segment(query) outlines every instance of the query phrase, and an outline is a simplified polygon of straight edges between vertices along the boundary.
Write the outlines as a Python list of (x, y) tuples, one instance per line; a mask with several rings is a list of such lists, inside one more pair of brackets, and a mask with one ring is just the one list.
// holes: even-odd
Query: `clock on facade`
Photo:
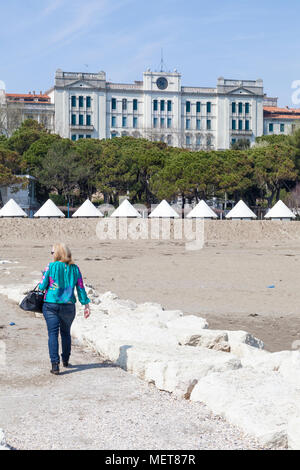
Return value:
[(165, 90), (168, 86), (168, 82), (166, 78), (164, 77), (159, 77), (156, 82), (157, 87), (161, 90)]

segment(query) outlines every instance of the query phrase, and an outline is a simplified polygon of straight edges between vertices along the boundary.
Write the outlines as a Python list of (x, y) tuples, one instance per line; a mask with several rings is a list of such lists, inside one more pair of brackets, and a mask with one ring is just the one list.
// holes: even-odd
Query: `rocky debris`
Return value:
[[(265, 447), (277, 448), (288, 447), (298, 449), (300, 445), (299, 421), (297, 415), (299, 409), (300, 369), (300, 351), (283, 351), (279, 353), (272, 353), (265, 351), (263, 342), (245, 331), (209, 330), (206, 319), (190, 315), (184, 316), (182, 312), (177, 310), (165, 310), (160, 304), (148, 302), (140, 304), (127, 300), (119, 299), (117, 295), (111, 292), (99, 295), (92, 286), (87, 286), (94, 301), (99, 301), (98, 305), (94, 303), (91, 316), (87, 321), (83, 316), (83, 307), (79, 306), (77, 315), (72, 327), (72, 334), (79, 344), (89, 347), (127, 371), (165, 391), (171, 392), (173, 396), (203, 402), (213, 411), (255, 438)], [(0, 291), (12, 299), (20, 298), (20, 289), (3, 287)]]
[[(297, 410), (297, 401), (294, 389), (279, 372), (269, 371), (262, 371), (256, 368), (244, 367), (237, 370), (207, 375), (198, 381), (191, 394), (191, 401), (201, 401), (208, 405), (213, 412), (220, 415), (233, 424), (245, 430), (260, 441), (263, 446), (275, 448), (288, 447), (288, 430), (289, 420), (294, 417)], [(295, 446), (294, 442), (289, 444)]]
[(300, 410), (297, 415), (297, 416), (293, 417), (288, 420), (288, 427), (287, 431), (288, 439), (288, 445), (289, 449), (296, 450), (300, 450)]
[(11, 450), (11, 449), (6, 442), (4, 430), (0, 428), (0, 450)]

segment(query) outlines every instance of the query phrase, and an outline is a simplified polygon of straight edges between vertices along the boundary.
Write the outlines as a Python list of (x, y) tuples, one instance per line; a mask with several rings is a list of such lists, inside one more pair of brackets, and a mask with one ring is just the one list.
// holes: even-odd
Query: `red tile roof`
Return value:
[(300, 108), (283, 108), (268, 106), (264, 106), (263, 111), (264, 109), (264, 115), (265, 119), (266, 117), (276, 119), (300, 119)]
[(26, 94), (22, 94), (6, 93), (6, 98), (10, 101), (20, 102), (31, 103), (39, 104), (44, 103), (51, 103), (51, 99), (48, 95), (40, 93), (41, 94), (36, 94), (30, 93)]

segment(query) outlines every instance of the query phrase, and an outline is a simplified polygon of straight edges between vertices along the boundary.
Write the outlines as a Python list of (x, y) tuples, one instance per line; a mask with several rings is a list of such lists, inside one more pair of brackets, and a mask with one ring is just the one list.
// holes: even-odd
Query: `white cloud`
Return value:
[(124, 0), (112, 2), (108, 0), (92, 0), (84, 2), (73, 0), (71, 4), (72, 6), (70, 11), (70, 15), (68, 15), (64, 26), (55, 32), (49, 39), (49, 46), (60, 43), (65, 45), (67, 43), (73, 40), (74, 37), (83, 33), (87, 30), (91, 30), (92, 27), (101, 23), (105, 20), (105, 18), (115, 11), (126, 4), (131, 2), (131, 0)]
[(49, 16), (49, 15), (53, 13), (64, 5), (65, 1), (66, 0), (52, 0), (49, 2), (48, 0), (47, 4), (48, 3), (46, 7), (42, 11), (40, 16), (43, 17)]

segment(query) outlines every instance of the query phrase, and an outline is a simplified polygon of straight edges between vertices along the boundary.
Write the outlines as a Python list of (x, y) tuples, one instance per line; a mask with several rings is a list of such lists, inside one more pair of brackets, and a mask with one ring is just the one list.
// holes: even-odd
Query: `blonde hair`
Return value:
[(54, 260), (56, 261), (60, 261), (66, 263), (70, 265), (74, 264), (71, 251), (69, 247), (63, 243), (59, 243), (54, 245)]

